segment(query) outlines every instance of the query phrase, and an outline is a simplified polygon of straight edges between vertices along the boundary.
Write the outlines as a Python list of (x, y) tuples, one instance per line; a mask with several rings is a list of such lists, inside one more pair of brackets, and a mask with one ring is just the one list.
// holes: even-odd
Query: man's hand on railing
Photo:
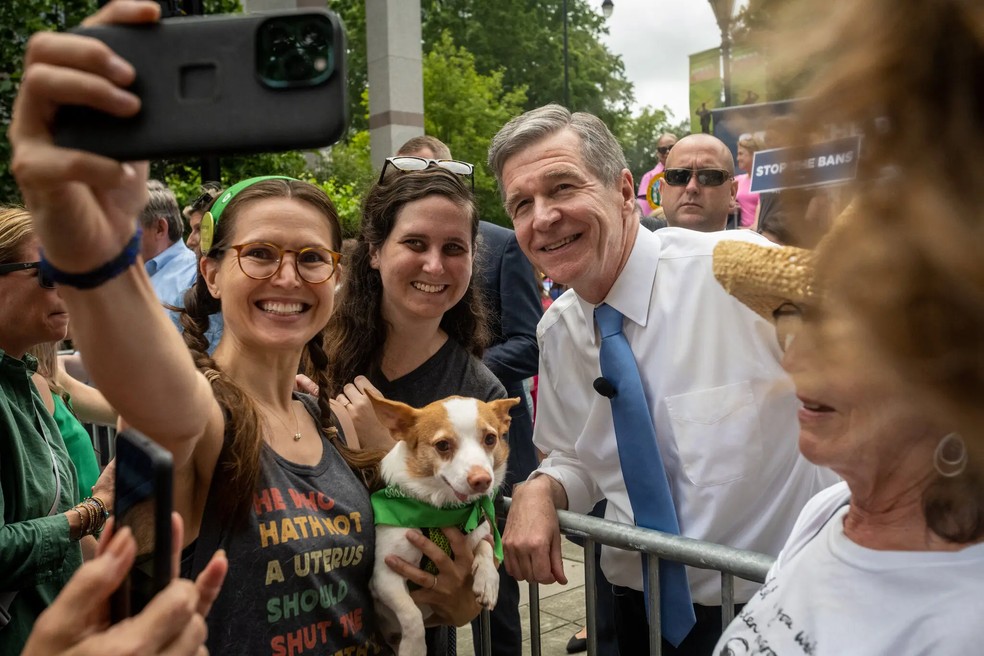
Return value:
[(557, 514), (557, 503), (562, 501), (562, 507), (566, 507), (566, 494), (560, 484), (553, 478), (543, 475), (515, 487), (503, 537), (506, 570), (516, 579), (545, 584), (558, 583), (567, 584), (567, 579), (564, 572), (561, 550), (561, 538)]

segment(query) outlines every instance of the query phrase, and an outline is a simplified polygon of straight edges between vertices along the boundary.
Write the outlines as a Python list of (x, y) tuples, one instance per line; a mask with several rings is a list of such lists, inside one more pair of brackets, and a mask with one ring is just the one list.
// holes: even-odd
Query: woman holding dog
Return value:
[[(16, 175), (44, 249), (42, 270), (59, 283), (94, 382), (129, 424), (164, 445), (174, 455), (174, 503), (185, 524), (184, 573), (199, 572), (216, 548), (226, 549), (230, 566), (225, 585), (209, 616), (208, 647), (213, 654), (297, 652), (299, 644), (313, 653), (366, 650), (377, 654), (374, 615), (367, 585), (373, 561), (374, 533), (367, 485), (375, 481), (375, 458), (347, 449), (329, 408), (327, 381), (317, 400), (291, 394), (302, 353), (324, 370), (323, 331), (332, 311), (341, 237), (336, 211), (323, 191), (307, 183), (279, 177), (251, 179), (232, 186), (211, 208), (198, 279), (185, 298), (184, 334), (193, 355), (161, 309), (138, 258), (139, 233), (134, 219), (146, 202), (147, 164), (124, 164), (89, 153), (62, 149), (53, 144), (51, 121), (61, 103), (85, 105), (125, 117), (139, 111), (139, 99), (123, 89), (133, 80), (134, 70), (97, 41), (73, 35), (48, 33), (32, 37), (10, 133)], [(157, 21), (160, 6), (153, 2), (111, 2), (90, 20), (94, 23), (143, 23)], [(221, 308), (226, 329), (212, 356), (207, 355), (208, 315)], [(441, 567), (456, 568), (436, 546), (428, 552)], [(433, 577), (407, 565), (405, 570), (423, 586)], [(457, 598), (441, 598), (434, 604), (458, 605)]]
[[(388, 157), (378, 181), (365, 198), (361, 229), (336, 312), (328, 324), (327, 339), (329, 389), (354, 422), (360, 444), (386, 450), (394, 443), (377, 419), (367, 396), (367, 390), (418, 408), (451, 395), (474, 397), (484, 401), (506, 398), (502, 385), (479, 359), (487, 340), (483, 308), (472, 278), (479, 217), (471, 189), (473, 169), (471, 163), (406, 156)], [(431, 603), (433, 598), (470, 588), (469, 578), (441, 571), (413, 596), (420, 603)], [(450, 614), (438, 616), (443, 623), (459, 626), (474, 618), (480, 610), (473, 597)], [(430, 636), (428, 645), (431, 654), (447, 654), (442, 638)], [(448, 528), (448, 536), (457, 555), (461, 533)]]

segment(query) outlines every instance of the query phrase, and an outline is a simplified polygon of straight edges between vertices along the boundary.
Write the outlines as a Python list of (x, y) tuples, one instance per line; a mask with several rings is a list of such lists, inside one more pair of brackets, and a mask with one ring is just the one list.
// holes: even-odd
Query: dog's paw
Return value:
[(481, 559), (476, 559), (473, 564), (473, 591), (479, 604), (483, 607), (492, 610), (496, 604), (498, 595), (499, 576), (497, 571), (493, 564)]

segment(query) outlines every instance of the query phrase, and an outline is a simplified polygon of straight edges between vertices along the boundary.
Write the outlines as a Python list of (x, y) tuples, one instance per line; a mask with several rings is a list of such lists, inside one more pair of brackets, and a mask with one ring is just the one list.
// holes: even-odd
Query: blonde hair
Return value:
[(14, 263), (20, 256), (21, 251), (25, 245), (34, 235), (30, 214), (25, 208), (12, 206), (0, 206), (0, 263)]

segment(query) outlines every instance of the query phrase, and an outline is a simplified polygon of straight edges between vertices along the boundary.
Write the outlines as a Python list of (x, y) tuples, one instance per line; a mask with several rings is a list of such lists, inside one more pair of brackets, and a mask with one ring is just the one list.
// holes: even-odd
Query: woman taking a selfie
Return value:
[[(375, 626), (368, 582), (373, 560), (374, 531), (367, 487), (375, 475), (372, 458), (348, 450), (334, 425), (326, 390), (316, 399), (293, 396), (294, 379), (302, 353), (324, 370), (323, 331), (333, 307), (341, 235), (334, 206), (320, 189), (307, 183), (277, 177), (246, 180), (230, 188), (211, 209), (212, 239), (203, 230), (201, 274), (186, 297), (183, 321), (193, 357), (158, 302), (137, 257), (139, 236), (134, 219), (146, 202), (146, 164), (124, 165), (97, 155), (55, 147), (49, 121), (61, 103), (70, 102), (129, 116), (138, 110), (139, 100), (121, 88), (131, 83), (134, 71), (95, 40), (64, 34), (42, 34), (33, 38), (11, 130), (16, 175), (44, 246), (43, 270), (60, 283), (75, 322), (74, 336), (84, 352), (94, 382), (130, 425), (166, 447), (174, 457), (174, 503), (185, 522), (185, 574), (197, 574), (217, 547), (226, 549), (230, 566), (225, 585), (208, 618), (211, 653), (283, 653), (301, 643), (320, 653), (373, 649)], [(112, 2), (90, 22), (142, 23), (156, 20), (160, 8), (153, 2)], [(209, 313), (221, 308), (226, 328), (212, 358), (206, 354), (203, 336)], [(408, 566), (400, 571), (424, 585), (432, 575)], [(456, 567), (436, 546), (428, 555), (443, 566)], [(458, 599), (434, 599), (454, 607)]]

